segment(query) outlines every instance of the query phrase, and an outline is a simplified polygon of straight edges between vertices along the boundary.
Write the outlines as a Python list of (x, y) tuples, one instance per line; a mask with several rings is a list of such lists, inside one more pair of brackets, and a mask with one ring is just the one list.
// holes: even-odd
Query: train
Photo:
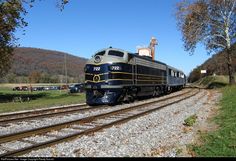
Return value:
[(98, 51), (87, 62), (84, 69), (85, 75), (85, 83), (86, 99), (86, 103), (91, 106), (100, 105), (115, 105), (124, 102), (132, 102), (137, 99), (141, 98), (150, 97), (154, 97), (169, 93), (173, 91), (180, 90), (186, 85), (186, 76), (183, 71), (179, 70), (164, 63), (159, 61), (153, 60), (146, 56), (142, 56), (137, 53), (132, 53), (121, 49), (109, 47)]

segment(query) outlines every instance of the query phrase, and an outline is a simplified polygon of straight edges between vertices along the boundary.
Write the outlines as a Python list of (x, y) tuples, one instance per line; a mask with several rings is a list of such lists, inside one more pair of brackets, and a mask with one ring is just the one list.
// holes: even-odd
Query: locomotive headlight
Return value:
[(100, 63), (101, 61), (101, 57), (98, 55), (97, 54), (94, 58), (94, 62), (96, 63)]
[(121, 71), (122, 69), (122, 67), (117, 65), (112, 65), (109, 67), (111, 71)]
[(94, 83), (95, 82), (99, 82), (100, 80), (100, 76), (99, 75), (95, 75), (93, 78)]

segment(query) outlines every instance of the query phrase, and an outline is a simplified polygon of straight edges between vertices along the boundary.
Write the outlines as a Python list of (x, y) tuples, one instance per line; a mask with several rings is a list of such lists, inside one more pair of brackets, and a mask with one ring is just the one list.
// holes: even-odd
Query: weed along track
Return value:
[(71, 121), (55, 124), (54, 125), (37, 128), (9, 134), (0, 136), (0, 157), (17, 156), (25, 154), (33, 150), (44, 148), (58, 143), (63, 142), (74, 139), (83, 135), (87, 135), (103, 129), (108, 128), (114, 125), (120, 124), (139, 117), (150, 113), (156, 111), (160, 109), (177, 103), (194, 96), (198, 94), (200, 90), (196, 89), (192, 90), (164, 98), (161, 98), (157, 100), (149, 100), (144, 102), (140, 102), (134, 105), (133, 104), (128, 107), (123, 108), (119, 109), (115, 109), (109, 112), (105, 112), (87, 117)]

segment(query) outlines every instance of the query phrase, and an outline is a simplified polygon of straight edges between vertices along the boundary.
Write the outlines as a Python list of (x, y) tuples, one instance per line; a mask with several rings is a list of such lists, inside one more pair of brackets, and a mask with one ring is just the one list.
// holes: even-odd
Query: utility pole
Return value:
[(67, 79), (67, 59), (66, 61), (67, 55), (66, 57), (67, 54), (65, 52), (64, 57), (64, 64), (65, 68), (64, 66), (65, 72), (65, 78), (66, 76), (65, 80), (66, 86), (68, 82)]

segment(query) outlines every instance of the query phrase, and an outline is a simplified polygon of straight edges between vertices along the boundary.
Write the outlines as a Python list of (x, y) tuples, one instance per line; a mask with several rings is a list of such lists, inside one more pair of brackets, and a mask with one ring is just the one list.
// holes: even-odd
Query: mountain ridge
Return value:
[[(20, 83), (18, 82), (25, 83), (31, 81), (31, 83), (57, 83), (66, 82), (65, 78), (67, 72), (67, 77), (69, 82), (81, 82), (84, 78), (84, 67), (88, 59), (80, 57), (67, 53), (59, 51), (44, 49), (28, 47), (20, 47), (14, 49), (13, 54), (12, 66), (8, 73), (5, 77), (1, 79), (1, 82), (10, 83)], [(43, 77), (47, 77), (49, 82), (46, 81)], [(31, 77), (35, 77), (39, 77), (37, 79)]]

